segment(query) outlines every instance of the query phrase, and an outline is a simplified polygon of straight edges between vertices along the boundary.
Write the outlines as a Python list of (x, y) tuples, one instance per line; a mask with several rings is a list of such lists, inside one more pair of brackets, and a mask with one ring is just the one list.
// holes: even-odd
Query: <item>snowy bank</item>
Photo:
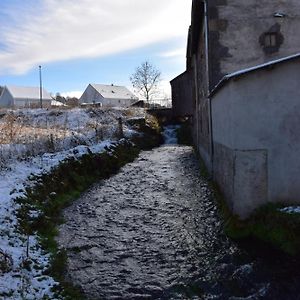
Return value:
[[(32, 110), (26, 109), (12, 111), (1, 111), (0, 122), (0, 227), (1, 236), (0, 245), (0, 298), (9, 300), (26, 299), (54, 299), (53, 289), (58, 283), (45, 273), (49, 266), (50, 256), (44, 252), (36, 235), (27, 236), (18, 229), (18, 221), (16, 213), (21, 206), (14, 199), (25, 197), (28, 185), (34, 185), (35, 181), (29, 182), (28, 178), (47, 173), (67, 159), (77, 159), (88, 153), (99, 153), (112, 144), (118, 124), (117, 118), (127, 119), (133, 116), (137, 117), (143, 114), (140, 110), (131, 111), (120, 109), (103, 110), (99, 109), (74, 109), (70, 110), (62, 109), (53, 110), (41, 109)], [(125, 136), (130, 136), (135, 132), (124, 124), (123, 130)], [(39, 212), (33, 211), (33, 215)]]
[(1, 172), (0, 186), (1, 194), (1, 204), (0, 209), (1, 219), (0, 228), (2, 235), (0, 246), (1, 251), (7, 255), (12, 261), (9, 272), (2, 274), (0, 281), (0, 295), (8, 299), (33, 299), (41, 299), (46, 295), (52, 299), (52, 294), (51, 289), (57, 284), (51, 277), (42, 275), (49, 266), (49, 255), (43, 252), (40, 244), (35, 236), (29, 236), (29, 257), (33, 264), (29, 271), (23, 266), (27, 259), (27, 248), (28, 238), (16, 230), (18, 223), (15, 212), (19, 209), (19, 205), (13, 199), (25, 196), (24, 191), (28, 183), (27, 178), (32, 175), (37, 176), (48, 172), (53, 168), (57, 166), (64, 160), (72, 158), (79, 158), (83, 155), (91, 152), (98, 153), (104, 150), (104, 148), (111, 145), (111, 141), (104, 141), (91, 147), (83, 146), (78, 146), (74, 148), (57, 153), (46, 153), (40, 157), (34, 158), (28, 161), (16, 162), (10, 165), (10, 170), (5, 172)]

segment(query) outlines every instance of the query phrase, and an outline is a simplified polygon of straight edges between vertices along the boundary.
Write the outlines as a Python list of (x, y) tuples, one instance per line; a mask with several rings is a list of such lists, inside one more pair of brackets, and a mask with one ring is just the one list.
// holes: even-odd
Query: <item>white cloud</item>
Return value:
[(79, 99), (82, 96), (83, 92), (81, 91), (68, 91), (70, 92), (65, 92), (61, 93), (61, 96), (64, 97), (68, 97), (72, 98), (74, 97)]
[(160, 84), (160, 91), (158, 99), (159, 98), (171, 98), (171, 89), (170, 82), (166, 80), (162, 80)]
[(180, 57), (184, 57), (186, 53), (186, 48), (178, 48), (180, 49), (176, 49), (168, 52), (161, 53), (161, 57), (171, 58)]
[(191, 0), (102, 0), (43, 0), (43, 6), (38, 10), (34, 7), (25, 7), (21, 13), (23, 17), (19, 20), (15, 19), (13, 25), (3, 24), (0, 34), (0, 38), (5, 50), (0, 50), (0, 73), (6, 73), (21, 74), (40, 64), (56, 61), (60, 61), (69, 59), (98, 57), (144, 46), (148, 44), (167, 40), (173, 38), (185, 36), (189, 22)]

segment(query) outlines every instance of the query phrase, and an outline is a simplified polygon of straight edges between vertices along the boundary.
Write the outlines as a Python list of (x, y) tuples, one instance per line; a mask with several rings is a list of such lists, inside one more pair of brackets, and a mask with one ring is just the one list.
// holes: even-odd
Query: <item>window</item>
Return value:
[(275, 33), (265, 33), (264, 44), (264, 46), (269, 48), (270, 47), (276, 47), (277, 45), (277, 34)]

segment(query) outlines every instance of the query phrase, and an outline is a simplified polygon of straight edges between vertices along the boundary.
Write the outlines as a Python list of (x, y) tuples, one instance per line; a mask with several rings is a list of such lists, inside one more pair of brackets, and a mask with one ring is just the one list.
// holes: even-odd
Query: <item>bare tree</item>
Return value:
[(137, 67), (135, 71), (130, 78), (130, 82), (131, 81), (133, 86), (139, 94), (143, 95), (147, 101), (148, 103), (151, 98), (157, 91), (158, 89), (158, 85), (161, 80), (161, 72), (155, 68), (152, 64), (147, 61), (146, 61), (141, 64), (141, 65)]

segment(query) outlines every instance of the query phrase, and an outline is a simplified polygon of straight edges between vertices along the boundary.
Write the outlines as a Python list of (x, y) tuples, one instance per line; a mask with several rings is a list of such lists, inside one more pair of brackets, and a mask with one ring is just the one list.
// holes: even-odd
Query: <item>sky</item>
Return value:
[(191, 0), (38, 0), (0, 0), (0, 86), (6, 85), (39, 86), (39, 65), (41, 65), (43, 86), (54, 95), (58, 93), (67, 96), (80, 96), (89, 83), (124, 85), (132, 89), (129, 77), (140, 64), (147, 60), (162, 72), (162, 94), (170, 94), (170, 88), (169, 81), (185, 70), (185, 59), (188, 28), (190, 22)]

